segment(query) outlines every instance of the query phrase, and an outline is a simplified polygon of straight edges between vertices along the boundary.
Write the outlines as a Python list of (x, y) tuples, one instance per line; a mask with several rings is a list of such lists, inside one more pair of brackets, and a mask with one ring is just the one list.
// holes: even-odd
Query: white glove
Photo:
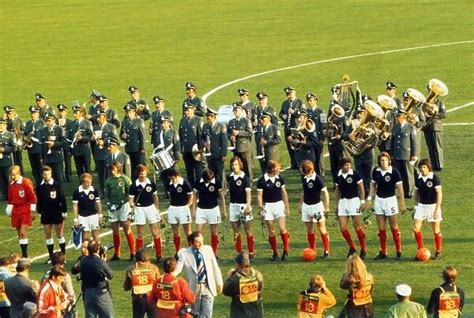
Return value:
[(11, 216), (13, 208), (13, 205), (12, 204), (8, 204), (6, 207), (6, 210), (5, 211), (8, 216)]

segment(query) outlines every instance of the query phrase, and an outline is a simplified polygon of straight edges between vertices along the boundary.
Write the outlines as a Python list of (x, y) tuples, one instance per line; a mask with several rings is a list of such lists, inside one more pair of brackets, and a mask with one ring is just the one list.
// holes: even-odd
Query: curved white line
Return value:
[(205, 101), (210, 96), (222, 89), (226, 87), (245, 80), (269, 74), (292, 69), (308, 66), (332, 62), (351, 59), (363, 57), (379, 55), (395, 53), (409, 51), (425, 49), (447, 46), (462, 44), (474, 43), (474, 40), (470, 40), (466, 41), (462, 41), (429, 45), (397, 49), (375, 52), (352, 55), (327, 59), (305, 63), (300, 64), (276, 69), (253, 74), (233, 80), (216, 87), (205, 93), (201, 98)]

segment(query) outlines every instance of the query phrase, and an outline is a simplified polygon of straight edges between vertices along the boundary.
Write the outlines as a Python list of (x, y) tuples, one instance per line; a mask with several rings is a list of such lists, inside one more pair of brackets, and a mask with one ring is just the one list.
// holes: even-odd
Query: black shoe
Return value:
[(347, 255), (347, 258), (353, 255), (356, 251), (356, 249), (352, 248), (350, 248)]
[(130, 254), (129, 261), (131, 262), (135, 260), (135, 255), (134, 254)]
[(433, 259), (436, 260), (441, 260), (441, 252), (436, 251)]
[(396, 255), (396, 260), (401, 260), (402, 253), (401, 252), (397, 252)]
[(375, 260), (379, 260), (386, 259), (387, 257), (387, 255), (381, 252), (379, 252), (379, 254), (373, 259)]
[(365, 260), (367, 253), (366, 251), (361, 251), (359, 255), (362, 260)]
[(329, 253), (328, 251), (324, 251), (323, 258), (324, 260), (328, 260), (330, 258)]
[(51, 259), (49, 258), (43, 263), (46, 264), (51, 264)]
[(249, 255), (249, 259), (252, 264), (255, 260), (255, 256), (254, 253), (250, 254)]
[(277, 261), (278, 259), (278, 254), (273, 254), (271, 259), (269, 260), (272, 261)]
[(114, 254), (112, 257), (112, 258), (109, 259), (109, 262), (118, 261), (121, 259), (120, 257)]
[(157, 256), (156, 258), (156, 262), (154, 262), (158, 265), (161, 265), (162, 261), (162, 257), (161, 256)]
[(177, 262), (179, 258), (177, 253), (175, 253), (174, 256), (174, 257)]
[(281, 258), (282, 261), (286, 261), (288, 258), (288, 252), (284, 251)]

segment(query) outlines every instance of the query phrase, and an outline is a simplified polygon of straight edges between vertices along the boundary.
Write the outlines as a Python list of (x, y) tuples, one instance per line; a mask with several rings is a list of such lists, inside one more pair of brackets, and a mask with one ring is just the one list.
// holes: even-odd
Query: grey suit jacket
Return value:
[(394, 159), (399, 160), (410, 160), (410, 156), (415, 156), (417, 152), (416, 133), (416, 128), (407, 122), (403, 126), (403, 127), (399, 124), (395, 124), (392, 131), (391, 145), (391, 149)]

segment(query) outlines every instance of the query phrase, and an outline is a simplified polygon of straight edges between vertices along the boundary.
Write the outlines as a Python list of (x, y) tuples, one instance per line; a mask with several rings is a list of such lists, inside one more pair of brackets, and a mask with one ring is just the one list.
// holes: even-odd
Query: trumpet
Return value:
[(56, 142), (56, 135), (54, 135), (54, 129), (51, 128), (49, 131), (48, 137), (46, 142), (48, 149), (47, 154), (51, 154), (52, 152), (52, 148), (54, 145), (55, 140)]
[(75, 146), (77, 142), (78, 137), (81, 136), (82, 138), (82, 131), (80, 128), (74, 135), (73, 139), (71, 143), (70, 147), (72, 150)]

